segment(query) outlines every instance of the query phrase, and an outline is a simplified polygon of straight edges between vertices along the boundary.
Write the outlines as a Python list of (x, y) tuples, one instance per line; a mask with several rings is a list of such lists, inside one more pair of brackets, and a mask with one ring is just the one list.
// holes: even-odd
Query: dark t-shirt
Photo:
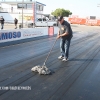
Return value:
[(14, 23), (17, 24), (18, 22), (17, 18), (16, 20), (15, 18)]
[(4, 20), (5, 22), (4, 18), (1, 18), (0, 20), (1, 24), (4, 24)]
[(73, 35), (73, 34), (70, 24), (66, 21), (64, 21), (61, 25), (60, 23), (58, 27), (59, 27), (60, 34), (65, 34), (63, 33), (68, 32), (68, 35), (62, 37), (62, 39), (66, 40), (67, 39), (71, 39)]

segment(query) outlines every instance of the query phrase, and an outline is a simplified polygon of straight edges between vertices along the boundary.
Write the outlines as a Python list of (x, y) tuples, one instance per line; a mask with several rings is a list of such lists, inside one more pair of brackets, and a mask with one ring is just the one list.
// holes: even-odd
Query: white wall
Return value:
[[(17, 5), (13, 5), (2, 3), (1, 4), (1, 5), (4, 10), (4, 11), (9, 12), (11, 12), (11, 7), (13, 7), (13, 13), (22, 13), (22, 9), (17, 9)], [(23, 13), (33, 13), (33, 9), (25, 9), (24, 8)]]
[[(48, 27), (44, 27), (44, 29), (42, 26), (41, 28), (37, 28), (23, 29), (19, 29), (15, 30), (17, 29), (9, 30), (1, 30), (0, 33), (0, 43), (5, 43), (6, 42), (19, 40), (31, 38), (36, 37), (48, 35)], [(58, 33), (58, 29), (56, 26), (54, 29), (54, 34), (57, 34)]]
[(1, 7), (2, 7), (4, 12), (8, 12), (11, 11), (11, 5), (3, 3), (1, 3)]

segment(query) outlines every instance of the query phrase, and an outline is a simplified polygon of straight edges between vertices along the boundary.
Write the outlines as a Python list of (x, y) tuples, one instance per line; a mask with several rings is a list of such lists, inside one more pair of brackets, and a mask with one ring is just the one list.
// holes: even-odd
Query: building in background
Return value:
[(34, 23), (37, 19), (38, 18), (43, 18), (44, 16), (43, 12), (44, 8), (44, 6), (47, 6), (44, 4), (36, 1), (30, 0), (14, 0), (16, 1), (12, 0), (2, 0), (0, 6), (0, 16), (3, 16), (4, 17), (6, 22), (11, 22), (12, 23), (15, 17), (16, 18), (18, 19), (21, 24), (22, 20), (22, 6), (23, 8), (23, 21), (24, 23), (28, 21), (33, 21)]

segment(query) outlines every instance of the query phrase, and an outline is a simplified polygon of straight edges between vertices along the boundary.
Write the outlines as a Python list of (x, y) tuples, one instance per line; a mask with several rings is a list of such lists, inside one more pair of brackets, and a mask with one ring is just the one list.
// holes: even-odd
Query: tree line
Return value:
[(61, 16), (61, 15), (65, 17), (69, 17), (67, 16), (72, 15), (72, 11), (71, 13), (70, 10), (66, 10), (62, 8), (63, 9), (59, 8), (54, 11), (50, 13), (56, 17)]

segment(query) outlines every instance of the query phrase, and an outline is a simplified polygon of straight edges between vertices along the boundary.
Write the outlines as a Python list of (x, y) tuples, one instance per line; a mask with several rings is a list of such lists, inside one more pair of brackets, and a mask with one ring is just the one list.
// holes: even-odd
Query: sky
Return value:
[(62, 8), (70, 10), (73, 14), (73, 15), (77, 15), (81, 17), (81, 16), (85, 16), (83, 17), (88, 16), (95, 16), (99, 17), (100, 15), (100, 7), (97, 7), (98, 4), (100, 4), (100, 0), (40, 0), (39, 2), (46, 4), (46, 5), (44, 9), (44, 13), (50, 13), (56, 9), (57, 8)]
[[(100, 0), (35, 0), (42, 3), (47, 5), (44, 7), (44, 14), (49, 14), (53, 11), (58, 8), (63, 8), (67, 10), (69, 10), (74, 14), (72, 15), (77, 15), (81, 17), (81, 16), (84, 17), (91, 16), (95, 16), (100, 17), (100, 7), (96, 7), (98, 6), (99, 3), (100, 5)], [(14, 0), (4, 0), (7, 1), (16, 1)], [(17, 0), (20, 1), (22, 0)], [(1, 1), (3, 0), (0, 0)]]

